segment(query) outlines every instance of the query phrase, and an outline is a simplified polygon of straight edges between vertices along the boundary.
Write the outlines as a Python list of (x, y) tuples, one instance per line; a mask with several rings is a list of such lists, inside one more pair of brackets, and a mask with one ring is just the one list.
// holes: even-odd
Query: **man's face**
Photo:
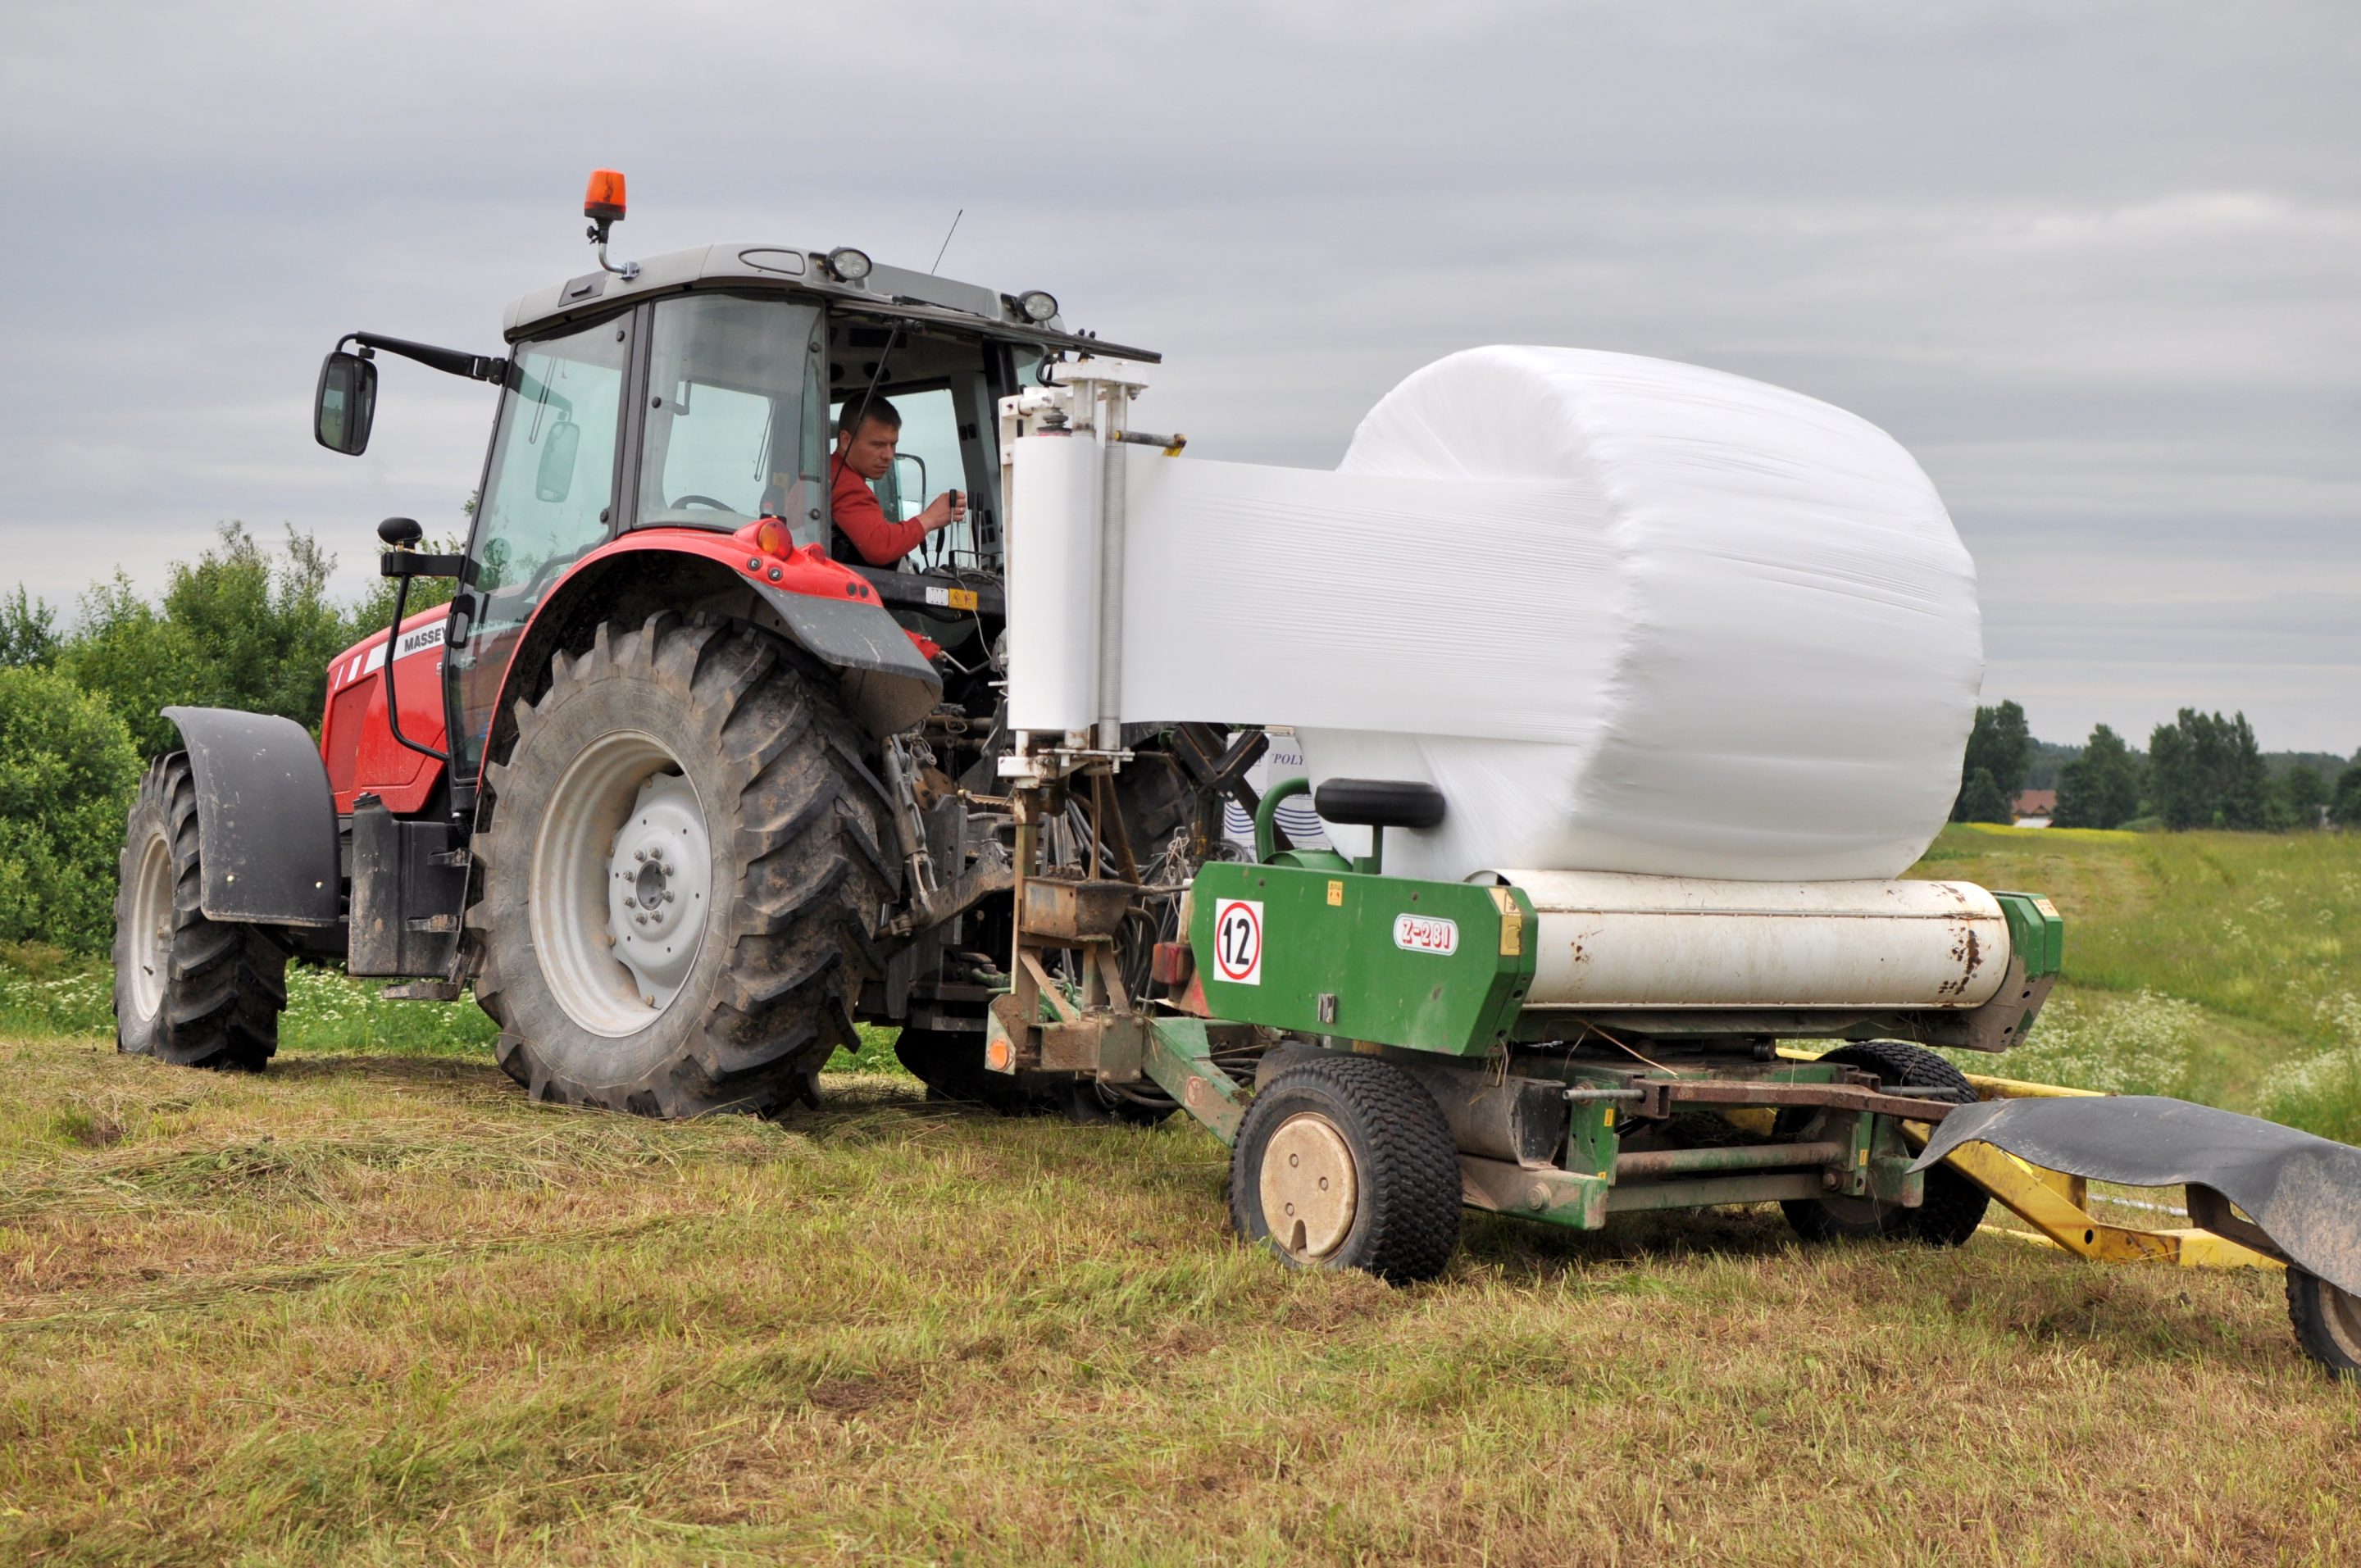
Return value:
[(839, 450), (844, 456), (844, 466), (866, 480), (874, 481), (884, 477), (892, 468), (897, 450), (899, 429), (875, 419), (867, 419), (849, 441), (840, 436)]

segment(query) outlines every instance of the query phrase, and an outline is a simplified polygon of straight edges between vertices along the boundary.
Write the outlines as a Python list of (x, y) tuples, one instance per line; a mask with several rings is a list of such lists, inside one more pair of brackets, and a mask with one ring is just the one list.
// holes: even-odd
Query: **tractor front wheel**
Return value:
[(287, 950), (269, 933), (253, 926), (210, 920), (201, 911), (202, 848), (193, 775), (186, 754), (175, 752), (151, 764), (142, 780), (127, 820), (115, 909), (114, 1008), (120, 1050), (180, 1065), (259, 1071), (275, 1052), (279, 1017), (285, 1006)]
[(837, 1047), (857, 1044), (850, 1009), (862, 980), (882, 967), (873, 933), (897, 886), (887, 801), (829, 671), (752, 627), (661, 614), (635, 627), (601, 624), (586, 652), (557, 659), (547, 691), (522, 712), (510, 755), (487, 772), (492, 800), (464, 932), (478, 1001), (501, 1026), (498, 1059), (535, 1098), (677, 1119), (719, 1111), (772, 1112), (798, 1098), (816, 1101), (818, 1068)]
[(1322, 1052), (1278, 1072), (1256, 1097), (1239, 1128), (1231, 1163), (1229, 1202), (1234, 1227), (1242, 1239), (1267, 1245), (1293, 1267), (1366, 1270), (1397, 1284), (1432, 1278), (1443, 1273), (1459, 1242), (1461, 1182), (1456, 1147), (1443, 1112), (1430, 1092), (1399, 1067), (1378, 1058)]

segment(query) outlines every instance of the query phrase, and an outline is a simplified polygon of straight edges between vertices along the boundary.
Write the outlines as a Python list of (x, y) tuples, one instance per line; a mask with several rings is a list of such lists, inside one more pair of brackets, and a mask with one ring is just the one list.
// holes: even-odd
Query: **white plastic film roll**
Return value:
[(1010, 726), (1018, 730), (1060, 732), (1084, 729), (1094, 721), (1099, 582), (1097, 518), (1098, 448), (1089, 437), (1034, 435), (1016, 441), (1014, 506), (1007, 542), (1006, 595)]
[[(1387, 834), (1387, 870), (1448, 880), (1499, 866), (1738, 879), (1818, 881), (1890, 877), (1907, 868), (1947, 817), (1982, 672), (1973, 567), (1929, 481), (1901, 446), (1864, 420), (1802, 395), (1696, 367), (1579, 349), (1492, 347), (1453, 356), (1411, 376), (1365, 419), (1339, 473), (1148, 458), (1130, 465), (1120, 711), (1126, 720), (1293, 724), (1312, 776), (1424, 780), (1443, 790), (1449, 814), (1437, 830)], [(1093, 559), (1072, 523), (1089, 502), (1059, 438), (1027, 438), (1019, 459), (1019, 528), (1011, 575), (1012, 711), (1020, 729), (1076, 729), (1092, 716)], [(1358, 853), (1365, 831), (1331, 826), (1339, 847)]]

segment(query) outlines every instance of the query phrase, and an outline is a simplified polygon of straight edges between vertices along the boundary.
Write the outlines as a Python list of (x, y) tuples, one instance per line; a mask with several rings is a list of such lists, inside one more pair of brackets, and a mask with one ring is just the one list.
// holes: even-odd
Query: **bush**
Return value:
[(308, 536), (290, 529), (281, 557), (267, 554), (240, 522), (222, 523), (215, 544), (193, 564), (174, 564), (159, 608), (142, 598), (122, 573), (83, 596), (79, 625), (58, 649), (57, 665), (85, 689), (104, 696), (130, 729), (136, 749), (146, 758), (178, 747), (177, 731), (159, 713), (168, 704), (226, 707), (279, 715), (316, 731), (323, 717), (327, 665), (338, 652), (383, 620), (383, 610), (363, 606), (357, 620), (327, 598), (326, 582), (335, 562)]
[[(2130, 998), (2104, 1001), (2059, 996), (2044, 1008), (2026, 1044), (2009, 1051), (1997, 1070), (2010, 1078), (2114, 1093), (2182, 1096), (2189, 1089), (2192, 1050), (2205, 1022), (2204, 1009), (2190, 1002), (2143, 991)], [(1993, 1070), (1987, 1057), (1982, 1068), (1963, 1055), (1956, 1058), (1971, 1070)]]
[(2361, 998), (2348, 993), (2319, 1003), (2321, 1018), (2342, 1036), (2342, 1043), (2310, 1058), (2281, 1066), (2266, 1079), (2260, 1090), (2261, 1113), (2272, 1120), (2347, 1143), (2361, 1143)]
[(111, 940), (116, 857), (140, 765), (126, 728), (106, 703), (81, 690), (62, 674), (29, 666), (0, 668), (0, 941), (39, 940), (82, 951), (102, 951)]

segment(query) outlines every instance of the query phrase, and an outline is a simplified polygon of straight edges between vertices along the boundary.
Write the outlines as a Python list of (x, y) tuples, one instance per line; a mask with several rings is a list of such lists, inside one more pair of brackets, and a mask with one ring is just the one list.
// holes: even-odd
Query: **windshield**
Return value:
[(638, 513), (638, 523), (737, 529), (759, 515), (788, 520), (798, 544), (822, 537), (819, 493), (827, 399), (821, 389), (817, 308), (785, 302), (704, 294), (663, 301), (654, 306)]

